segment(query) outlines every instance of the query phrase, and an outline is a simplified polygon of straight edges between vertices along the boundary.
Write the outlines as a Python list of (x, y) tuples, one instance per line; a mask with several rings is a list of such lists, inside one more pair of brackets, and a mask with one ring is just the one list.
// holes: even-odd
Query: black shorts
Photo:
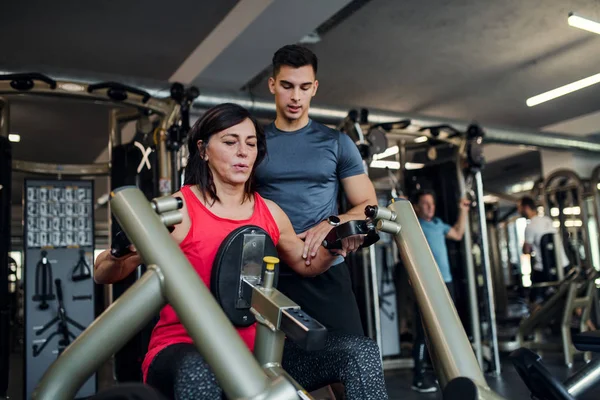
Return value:
[(364, 332), (356, 299), (354, 294), (349, 270), (347, 263), (343, 262), (332, 267), (324, 273), (314, 277), (303, 277), (295, 273), (285, 265), (281, 270), (277, 289), (294, 301), (309, 315), (325, 326), (329, 332), (363, 336)]

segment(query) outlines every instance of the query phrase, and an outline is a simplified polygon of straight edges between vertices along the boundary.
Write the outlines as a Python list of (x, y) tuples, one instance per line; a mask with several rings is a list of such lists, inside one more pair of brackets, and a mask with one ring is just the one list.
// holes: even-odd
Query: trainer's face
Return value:
[(312, 65), (308, 65), (297, 68), (289, 66), (282, 66), (276, 76), (269, 78), (269, 89), (274, 96), (278, 114), (283, 116), (289, 120), (299, 120), (307, 115), (312, 97), (316, 94), (318, 85)]

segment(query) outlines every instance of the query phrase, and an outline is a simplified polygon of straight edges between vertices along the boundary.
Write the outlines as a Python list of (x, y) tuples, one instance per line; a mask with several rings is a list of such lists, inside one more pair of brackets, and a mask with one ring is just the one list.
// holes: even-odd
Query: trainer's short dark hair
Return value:
[(312, 51), (305, 47), (294, 44), (292, 45), (287, 45), (276, 51), (272, 59), (273, 77), (276, 77), (280, 70), (281, 66), (290, 66), (295, 68), (299, 68), (307, 65), (311, 65), (314, 71), (316, 77), (318, 66), (318, 60), (316, 55)]

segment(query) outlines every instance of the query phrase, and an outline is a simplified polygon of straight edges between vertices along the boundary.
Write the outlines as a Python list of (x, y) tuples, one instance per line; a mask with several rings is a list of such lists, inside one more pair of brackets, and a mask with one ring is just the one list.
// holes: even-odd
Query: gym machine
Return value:
[[(109, 113), (109, 162), (90, 164), (52, 164), (10, 159), (5, 151), (2, 155), (0, 175), (8, 180), (1, 190), (2, 199), (10, 201), (10, 191), (11, 171), (27, 174), (58, 176), (59, 180), (68, 177), (96, 176), (112, 178), (117, 185), (125, 170), (123, 164), (129, 165), (134, 172), (134, 184), (138, 184), (152, 196), (157, 196), (158, 188), (141, 183), (144, 179), (158, 182), (161, 175), (158, 167), (146, 172), (146, 167), (159, 163), (168, 164), (166, 145), (168, 128), (176, 122), (181, 107), (172, 99), (159, 99), (142, 90), (115, 82), (78, 82), (55, 79), (39, 73), (0, 74), (0, 96), (7, 96), (2, 98), (2, 117), (0, 121), (2, 128), (2, 143), (8, 143), (8, 132), (9, 100), (13, 95), (42, 96), (100, 102), (116, 105)], [(78, 250), (73, 250), (73, 257), (63, 263), (68, 274), (64, 276), (53, 276), (54, 280), (60, 277), (64, 295), (63, 302), (65, 313), (57, 312), (56, 283), (50, 277), (46, 268), (39, 270), (47, 273), (45, 289), (47, 293), (39, 304), (49, 305), (48, 311), (55, 314), (34, 324), (38, 329), (55, 316), (65, 315), (84, 326), (75, 315), (71, 303), (77, 307), (93, 305), (95, 309), (92, 319), (105, 309), (105, 302), (110, 303), (110, 298), (119, 295), (118, 284), (114, 293), (100, 286), (95, 286), (94, 293), (70, 293), (66, 282), (83, 282), (93, 261), (88, 259), (83, 266)], [(136, 130), (140, 139), (147, 137), (148, 141), (141, 140), (137, 146), (133, 143), (130, 155), (124, 150), (120, 128), (129, 121), (137, 121)], [(38, 261), (42, 261), (41, 249), (37, 249), (35, 255), (30, 255), (29, 260), (34, 260), (33, 271), (34, 275)], [(9, 371), (0, 365), (0, 390), (3, 385), (3, 378)], [(47, 254), (50, 261), (46, 267), (56, 260), (54, 250), (48, 249)], [(5, 344), (0, 342), (0, 364), (5, 359)], [(24, 379), (29, 382), (33, 380), (32, 387), (38, 380), (26, 372)], [(1, 240), (10, 243), (10, 234), (3, 230)], [(3, 204), (1, 210), (10, 216), (10, 203)], [(163, 175), (168, 184), (172, 181), (168, 167)], [(79, 330), (66, 321), (70, 333), (78, 334)], [(100, 198), (97, 203), (90, 206), (92, 210), (100, 209), (103, 205)], [(67, 332), (64, 328), (66, 319), (59, 317), (62, 331)], [(7, 298), (0, 292), (0, 306)], [(44, 357), (49, 348), (45, 348), (37, 358)], [(61, 335), (61, 341), (67, 343), (73, 337), (66, 338)], [(10, 217), (6, 221), (0, 218), (2, 225), (10, 223)], [(43, 334), (55, 332), (56, 325)], [(32, 227), (42, 228), (31, 219)], [(159, 144), (153, 152), (154, 141)], [(4, 168), (6, 161), (11, 167)], [(72, 181), (74, 186), (81, 181)], [(36, 335), (35, 340), (44, 340)], [(42, 345), (36, 342), (39, 351)], [(40, 235), (39, 239), (49, 239)], [(50, 300), (51, 290), (54, 299)], [(92, 235), (96, 234), (92, 226)], [(111, 228), (109, 217), (109, 233)], [(35, 332), (29, 329), (27, 333)]]
[[(225, 393), (230, 399), (306, 399), (311, 397), (292, 380), (278, 364), (283, 337), (281, 330), (301, 342), (318, 347), (324, 332), (321, 326), (285, 300), (272, 286), (275, 276), (269, 274), (277, 260), (267, 258), (261, 285), (252, 285), (261, 272), (255, 264), (252, 270), (241, 269), (242, 296), (237, 298), (242, 304), (248, 300), (243, 293), (252, 288), (251, 311), (259, 324), (256, 358), (252, 355), (232, 326), (229, 318), (170, 237), (166, 227), (181, 222), (181, 215), (176, 211), (181, 205), (175, 198), (169, 197), (154, 200), (151, 205), (137, 188), (125, 187), (113, 192), (111, 202), (112, 210), (126, 234), (149, 267), (147, 272), (70, 345), (47, 371), (33, 395), (33, 399), (72, 399), (81, 384), (168, 302), (176, 311), (200, 352), (210, 365)], [(366, 208), (367, 224), (394, 236), (415, 291), (430, 344), (436, 373), (444, 390), (444, 399), (499, 399), (503, 398), (489, 389), (430, 251), (425, 251), (427, 244), (411, 204), (403, 199), (391, 203), (387, 209), (371, 206)], [(304, 323), (308, 327), (294, 332), (286, 331), (286, 320)], [(256, 234), (251, 230), (243, 232), (224, 242), (246, 241), (245, 233)], [(313, 340), (305, 340), (312, 334)]]
[[(266, 268), (260, 268), (257, 255), (276, 254), (272, 242), (265, 243), (268, 237), (260, 228), (249, 226), (233, 232), (222, 244), (213, 269), (213, 293), (206, 287), (179, 248), (170, 238), (167, 227), (181, 222), (181, 201), (170, 196), (156, 199), (150, 204), (140, 190), (134, 187), (124, 187), (112, 192), (111, 207), (117, 220), (148, 266), (146, 273), (116, 301), (81, 335), (71, 344), (47, 371), (33, 395), (33, 399), (72, 399), (80, 385), (168, 303), (175, 309), (198, 349), (210, 365), (229, 399), (310, 399), (309, 395), (290, 378), (280, 366), (285, 335), (307, 349), (316, 351), (325, 344), (326, 332), (324, 327), (301, 311), (302, 310), (273, 287), (276, 279), (275, 264), (279, 261), (272, 256), (265, 256)], [(254, 358), (233, 327), (232, 321), (239, 326), (253, 323), (255, 319), (259, 323)], [(257, 244), (262, 242), (264, 252), (256, 252)]]
[[(405, 192), (410, 193), (432, 187), (438, 196), (437, 213), (445, 216), (444, 220), (455, 221), (457, 210), (456, 204), (460, 198), (468, 198), (472, 205), (468, 216), (462, 243), (450, 243), (448, 247), (455, 282), (458, 286), (456, 304), (465, 320), (469, 321), (469, 333), (477, 359), (482, 368), (497, 375), (500, 373), (499, 351), (498, 349), (490, 257), (481, 173), (484, 163), (482, 148), (484, 133), (478, 125), (472, 124), (463, 132), (449, 125), (431, 126), (413, 126), (410, 120), (378, 125), (387, 130), (388, 139), (397, 139), (399, 143), (400, 172), (404, 185)], [(422, 168), (405, 169), (404, 165), (408, 160), (415, 165), (421, 164)], [(408, 145), (406, 139), (407, 135), (420, 136)]]
[[(600, 358), (591, 361), (563, 382), (559, 380), (550, 373), (543, 364), (539, 355), (528, 349), (522, 348), (509, 355), (513, 365), (531, 392), (532, 396), (540, 400), (580, 400), (600, 383)], [(600, 353), (600, 335), (598, 331), (581, 333), (573, 337), (573, 345), (578, 351)]]
[(10, 341), (10, 321), (11, 317), (10, 312), (11, 307), (9, 293), (9, 282), (8, 275), (9, 257), (11, 234), (10, 230), (11, 226), (11, 182), (12, 154), (11, 145), (8, 137), (9, 133), (9, 119), (10, 115), (9, 104), (5, 99), (0, 98), (0, 333), (0, 397), (5, 397), (8, 389), (9, 373)]

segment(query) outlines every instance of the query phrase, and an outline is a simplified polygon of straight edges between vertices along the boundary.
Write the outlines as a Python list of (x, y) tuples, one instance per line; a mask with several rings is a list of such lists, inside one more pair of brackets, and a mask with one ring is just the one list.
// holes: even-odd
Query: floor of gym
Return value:
[[(487, 380), (490, 387), (508, 400), (530, 399), (529, 393), (525, 385), (521, 380), (508, 359), (503, 358), (502, 365), (502, 373), (500, 377), (487, 376)], [(387, 371), (385, 375), (389, 398), (391, 400), (430, 400), (442, 398), (440, 391), (428, 394), (420, 394), (411, 390), (412, 374), (409, 369)], [(23, 384), (22, 365), (22, 355), (14, 352), (11, 359), (8, 399), (14, 400), (23, 398), (22, 389)], [(572, 374), (584, 365), (582, 359), (577, 359), (573, 368), (569, 369), (561, 364), (562, 358), (557, 354), (548, 354), (544, 359), (544, 363), (553, 374), (562, 381)], [(111, 364), (107, 364), (99, 373), (99, 390), (113, 384)], [(600, 398), (600, 387), (591, 391), (579, 400), (594, 400)], [(318, 391), (316, 400), (327, 400), (330, 398), (321, 395), (322, 391)]]

